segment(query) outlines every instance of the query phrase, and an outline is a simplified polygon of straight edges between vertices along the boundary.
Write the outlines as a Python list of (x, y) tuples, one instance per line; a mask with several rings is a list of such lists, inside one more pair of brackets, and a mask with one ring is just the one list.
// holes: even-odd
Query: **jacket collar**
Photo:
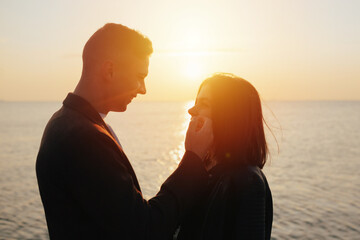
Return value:
[(82, 114), (88, 118), (88, 119), (97, 124), (105, 128), (109, 133), (112, 136), (111, 132), (108, 128), (106, 124), (100, 115), (90, 103), (80, 96), (70, 92), (64, 100), (63, 105), (76, 111)]
[[(77, 95), (72, 93), (68, 93), (67, 97), (63, 100), (63, 105), (76, 111), (82, 114), (92, 121), (93, 122), (101, 126), (107, 130), (109, 134), (113, 137), (114, 142), (116, 143), (115, 136), (112, 135), (111, 132), (104, 121), (100, 115), (90, 103), (83, 98)], [(124, 155), (125, 161), (123, 161), (133, 178), (134, 184), (141, 193), (141, 189), (134, 171), (131, 165), (122, 149), (120, 145), (118, 145), (121, 151)]]

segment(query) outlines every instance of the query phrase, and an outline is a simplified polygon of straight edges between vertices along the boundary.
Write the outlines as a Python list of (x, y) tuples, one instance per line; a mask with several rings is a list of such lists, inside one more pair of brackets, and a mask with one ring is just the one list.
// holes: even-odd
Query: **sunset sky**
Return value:
[(99, 1), (34, 1), (0, 0), (0, 99), (10, 101), (62, 101), (69, 91), (73, 91), (80, 77), (82, 64), (81, 55), (84, 44), (94, 32), (108, 22), (120, 23), (138, 30), (151, 39), (155, 49), (150, 61), (149, 75), (146, 81), (148, 94), (138, 97), (139, 101), (146, 100), (193, 100), (199, 85), (204, 78), (215, 72), (231, 72), (252, 82), (265, 100), (360, 100), (360, 0), (301, 0), (243, 1), (239, 0), (205, 1), (188, 0), (174, 1), (165, 0)]

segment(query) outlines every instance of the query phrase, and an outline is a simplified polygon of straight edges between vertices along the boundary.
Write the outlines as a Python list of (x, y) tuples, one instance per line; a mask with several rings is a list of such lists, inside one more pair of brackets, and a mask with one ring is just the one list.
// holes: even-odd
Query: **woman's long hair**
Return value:
[(206, 85), (209, 86), (212, 96), (211, 101), (214, 138), (215, 155), (217, 160), (230, 166), (247, 165), (257, 166), (262, 169), (266, 161), (268, 153), (268, 149), (264, 133), (262, 109), (259, 94), (252, 84), (245, 80), (232, 74), (222, 73), (218, 73), (203, 81), (199, 89)]

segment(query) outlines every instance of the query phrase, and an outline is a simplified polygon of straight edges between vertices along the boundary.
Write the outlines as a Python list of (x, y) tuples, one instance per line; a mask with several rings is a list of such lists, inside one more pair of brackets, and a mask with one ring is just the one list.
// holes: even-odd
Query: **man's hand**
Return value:
[(212, 123), (211, 119), (199, 116), (195, 116), (197, 117), (192, 117), (187, 132), (185, 142), (185, 150), (194, 152), (197, 155), (202, 159), (204, 159), (206, 155), (213, 143), (213, 134)]

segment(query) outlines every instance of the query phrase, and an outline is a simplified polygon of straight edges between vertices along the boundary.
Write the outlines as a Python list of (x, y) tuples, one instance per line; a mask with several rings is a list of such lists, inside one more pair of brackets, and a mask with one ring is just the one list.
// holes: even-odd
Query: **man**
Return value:
[(148, 201), (143, 198), (136, 176), (115, 135), (102, 119), (109, 111), (123, 112), (135, 96), (146, 93), (144, 79), (148, 73), (149, 57), (152, 52), (151, 42), (139, 33), (120, 24), (106, 24), (92, 35), (83, 49), (83, 69), (81, 78), (74, 92), (69, 94), (63, 102), (63, 106), (50, 119), (45, 129), (37, 158), (36, 169), (39, 188), (45, 212), (49, 233), (51, 239), (169, 239), (182, 217), (189, 212), (201, 197), (208, 179), (202, 160), (206, 154), (213, 139), (210, 120), (206, 120), (201, 129), (197, 131), (197, 126), (201, 121), (195, 118), (190, 123), (185, 142), (186, 151), (177, 169), (165, 182), (156, 196)]

